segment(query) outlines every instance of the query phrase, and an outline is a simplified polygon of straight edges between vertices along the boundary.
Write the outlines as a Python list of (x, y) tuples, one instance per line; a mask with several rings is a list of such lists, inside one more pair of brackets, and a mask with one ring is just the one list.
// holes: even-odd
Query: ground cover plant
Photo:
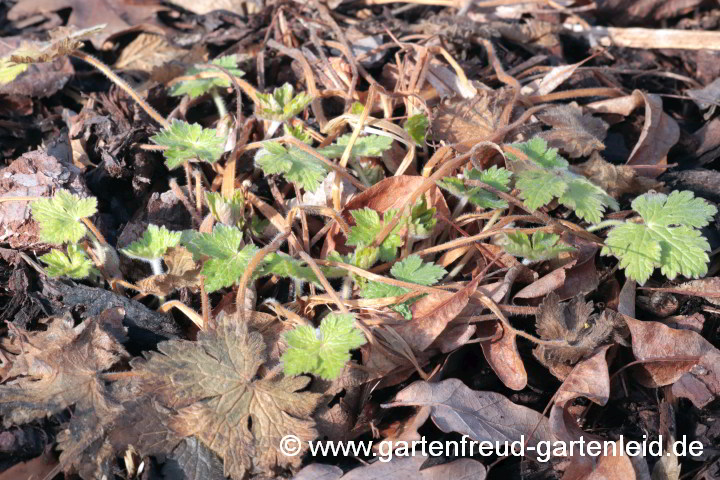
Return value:
[[(716, 114), (720, 7), (702, 1), (634, 2), (387, 2), (108, 1), (36, 0), (0, 4), (0, 244), (0, 479), (131, 479), (402, 478), (702, 480), (720, 478), (720, 335), (718, 118)], [(403, 441), (458, 441), (465, 435), (474, 441), (515, 442), (659, 440), (667, 447), (680, 438), (702, 447), (702, 455), (579, 456), (562, 451), (514, 456), (458, 453), (403, 455)], [(358, 455), (312, 455), (309, 444), (375, 440), (374, 450)], [(289, 435), (299, 449), (287, 452)]]

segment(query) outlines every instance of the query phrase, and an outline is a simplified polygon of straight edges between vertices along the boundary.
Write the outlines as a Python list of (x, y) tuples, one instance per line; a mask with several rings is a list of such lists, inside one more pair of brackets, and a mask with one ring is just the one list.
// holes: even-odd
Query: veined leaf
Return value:
[(315, 191), (328, 173), (330, 168), (311, 155), (293, 146), (286, 148), (276, 142), (266, 142), (264, 148), (259, 151), (255, 158), (256, 164), (267, 174), (282, 174), (287, 180), (296, 184), (307, 191)]
[(303, 92), (293, 96), (294, 91), (293, 86), (286, 82), (282, 87), (276, 88), (272, 94), (264, 94), (258, 93), (257, 114), (261, 117), (270, 120), (284, 122), (288, 120), (302, 112), (312, 100), (311, 96)]
[(626, 275), (641, 284), (645, 283), (655, 268), (660, 268), (662, 273), (669, 279), (673, 279), (679, 274), (697, 279), (707, 273), (709, 243), (697, 228), (706, 226), (718, 210), (701, 198), (695, 198), (691, 191), (674, 191), (669, 195), (654, 193), (648, 193), (638, 197), (632, 203), (632, 208), (641, 215), (643, 223), (626, 222), (610, 230), (601, 253), (605, 255), (615, 255), (620, 261), (620, 268), (625, 269)]
[(209, 293), (234, 284), (241, 278), (251, 259), (258, 249), (252, 244), (245, 245), (242, 249), (240, 248), (243, 238), (243, 232), (237, 228), (220, 224), (215, 226), (212, 233), (200, 233), (193, 238), (189, 248), (194, 255), (210, 257), (204, 263), (202, 272), (205, 277), (206, 288)]
[(87, 230), (81, 219), (89, 217), (95, 214), (97, 210), (97, 201), (94, 197), (82, 198), (64, 189), (57, 191), (53, 198), (36, 200), (31, 203), (33, 217), (40, 227), (40, 237), (42, 241), (55, 244), (70, 243), (76, 243), (86, 234)]
[(227, 225), (234, 226), (242, 226), (244, 207), (244, 196), (241, 189), (236, 189), (231, 199), (226, 199), (221, 193), (213, 192), (206, 192), (205, 195), (207, 203), (211, 213), (216, 220)]
[[(390, 137), (378, 135), (366, 135), (368, 136), (358, 137), (353, 145), (350, 156), (351, 158), (366, 157), (381, 157), (383, 153), (390, 148), (393, 141)], [(337, 138), (334, 144), (318, 149), (318, 152), (331, 159), (341, 157), (351, 138), (351, 134), (347, 134)]]
[(47, 265), (46, 272), (50, 277), (59, 277), (63, 276), (75, 279), (83, 279), (88, 277), (93, 269), (93, 264), (81, 247), (76, 244), (69, 244), (67, 248), (67, 255), (63, 252), (54, 248), (48, 253), (39, 257), (40, 260)]
[(166, 159), (166, 164), (169, 169), (175, 169), (187, 161), (204, 161), (212, 163), (218, 160), (224, 151), (224, 146), (226, 141), (225, 137), (218, 137), (215, 129), (204, 129), (200, 124), (191, 124), (173, 118), (170, 128), (162, 130), (150, 138), (155, 144), (167, 147), (162, 153)]
[(534, 233), (530, 239), (527, 234), (520, 232), (506, 234), (504, 247), (507, 252), (512, 255), (526, 258), (532, 261), (539, 261), (546, 260), (557, 257), (561, 253), (576, 250), (572, 247), (557, 243), (561, 237), (557, 235), (538, 231)]
[[(378, 249), (371, 246), (375, 238), (394, 217), (398, 214), (398, 210), (389, 210), (384, 214), (382, 222), (379, 215), (375, 210), (365, 207), (366, 208), (351, 211), (350, 213), (353, 217), (356, 225), (351, 228), (346, 244), (352, 246), (357, 246), (356, 253), (356, 257), (359, 249), (364, 248), (377, 249), (376, 257), (383, 261), (393, 261), (397, 255), (397, 248), (403, 245), (403, 240), (397, 232), (402, 228), (402, 221), (398, 223), (382, 242)], [(368, 255), (372, 256), (372, 252), (368, 252)]]
[(425, 196), (422, 196), (411, 210), (411, 214), (408, 223), (408, 228), (410, 229), (410, 233), (414, 239), (424, 239), (429, 237), (432, 233), (437, 223), (437, 219), (435, 217), (436, 207), (428, 208)]
[(158, 259), (163, 257), (169, 248), (177, 246), (180, 243), (182, 232), (174, 232), (167, 229), (167, 227), (150, 224), (144, 233), (142, 238), (131, 243), (128, 247), (121, 250), (122, 253), (132, 258), (148, 260)]
[(548, 204), (555, 198), (563, 205), (574, 211), (578, 217), (592, 223), (599, 223), (607, 207), (616, 211), (619, 207), (617, 201), (607, 194), (603, 189), (589, 181), (586, 177), (572, 173), (568, 169), (568, 162), (557, 153), (557, 149), (548, 147), (546, 141), (538, 136), (527, 142), (511, 145), (527, 155), (527, 160), (516, 155), (511, 151), (507, 152), (507, 157), (516, 162), (519, 167), (515, 173), (517, 178), (516, 186), (520, 191), (520, 196), (528, 207), (534, 210)]
[[(509, 204), (504, 200), (499, 198), (492, 193), (480, 187), (469, 187), (465, 185), (462, 179), (451, 177), (446, 177), (437, 182), (440, 187), (461, 198), (467, 198), (469, 202), (480, 207), (492, 209), (499, 208), (507, 208)], [(499, 168), (494, 165), (488, 169), (480, 171), (474, 168), (470, 170), (465, 170), (464, 177), (471, 180), (475, 180), (483, 182), (503, 192), (508, 192), (510, 180), (512, 173), (504, 168)]]
[(301, 373), (312, 373), (326, 379), (330, 380), (339, 376), (346, 364), (350, 359), (350, 350), (360, 347), (366, 343), (366, 338), (362, 331), (354, 326), (355, 320), (351, 314), (338, 314), (332, 313), (324, 317), (318, 329), (305, 325), (296, 327), (284, 335), (289, 347), (282, 357), (285, 375), (297, 375)]
[(403, 127), (410, 135), (417, 144), (421, 146), (425, 143), (427, 133), (430, 123), (426, 115), (422, 114), (417, 114), (408, 118), (408, 120), (404, 123)]
[[(170, 95), (175, 96), (181, 96), (187, 94), (191, 98), (195, 98), (210, 92), (214, 88), (227, 88), (231, 86), (230, 80), (223, 74), (221, 76), (210, 78), (199, 78), (180, 82), (174, 85), (170, 90)], [(238, 59), (236, 55), (230, 55), (214, 59), (211, 63), (227, 69), (233, 76), (240, 77), (244, 75), (243, 71), (237, 68)], [(194, 76), (205, 72), (216, 73), (221, 73), (219, 70), (208, 67), (191, 67), (185, 74), (185, 76)]]

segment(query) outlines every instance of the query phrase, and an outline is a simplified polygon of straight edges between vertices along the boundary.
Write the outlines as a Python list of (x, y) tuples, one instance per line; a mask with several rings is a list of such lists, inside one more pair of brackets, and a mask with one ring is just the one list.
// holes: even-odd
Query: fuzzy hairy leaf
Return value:
[[(366, 135), (368, 136), (358, 137), (353, 145), (350, 156), (351, 158), (366, 157), (379, 157), (390, 148), (393, 141), (390, 137), (378, 135)], [(337, 138), (334, 144), (318, 149), (318, 152), (331, 159), (342, 157), (343, 153), (349, 142), (352, 134), (347, 134)]]
[(40, 237), (42, 241), (55, 244), (70, 243), (76, 243), (85, 236), (87, 230), (85, 226), (80, 220), (94, 215), (97, 210), (97, 201), (94, 197), (82, 198), (63, 189), (58, 191), (52, 198), (44, 198), (32, 202), (31, 206), (33, 218), (38, 222), (40, 229)]
[(166, 227), (150, 224), (143, 234), (142, 238), (131, 243), (127, 248), (121, 249), (121, 252), (129, 257), (139, 259), (149, 260), (161, 258), (166, 253), (169, 248), (177, 246), (180, 243), (182, 232), (169, 231)]
[(572, 173), (568, 168), (568, 162), (557, 153), (557, 149), (548, 147), (547, 142), (538, 136), (527, 142), (510, 145), (526, 154), (527, 160), (516, 155), (512, 151), (507, 152), (507, 156), (516, 163), (516, 186), (520, 191), (520, 196), (528, 207), (534, 210), (546, 205), (556, 198), (558, 202), (575, 212), (578, 217), (592, 223), (599, 223), (607, 207), (616, 210), (620, 207), (616, 200), (610, 196), (601, 188), (591, 182), (585, 177)]
[[(355, 221), (355, 225), (351, 229), (346, 244), (351, 246), (364, 247), (370, 247), (376, 237), (392, 220), (398, 213), (396, 209), (385, 211), (382, 222), (379, 215), (375, 210), (365, 207), (366, 208), (350, 211)], [(378, 257), (381, 261), (393, 261), (397, 255), (397, 248), (403, 245), (403, 240), (397, 232), (402, 228), (402, 222), (398, 222), (398, 224), (387, 236), (380, 245), (377, 253)]]
[(227, 200), (221, 193), (215, 192), (205, 192), (205, 198), (211, 213), (216, 220), (227, 225), (233, 226), (237, 225), (242, 226), (244, 207), (244, 196), (241, 189), (236, 189), (231, 198)]
[(162, 342), (157, 346), (158, 352), (147, 353), (147, 361), (135, 359), (132, 363), (135, 372), (141, 379), (144, 390), (155, 397), (160, 404), (177, 412), (170, 420), (170, 427), (179, 435), (185, 437), (194, 436), (223, 458), (225, 475), (237, 480), (242, 480), (251, 472), (261, 472), (271, 477), (283, 468), (300, 466), (302, 455), (288, 457), (279, 449), (281, 438), (290, 434), (297, 436), (301, 442), (301, 453), (317, 435), (311, 415), (320, 400), (320, 394), (300, 392), (309, 382), (309, 377), (287, 377), (257, 378), (258, 369), (267, 361), (266, 345), (260, 333), (248, 331), (247, 324), (232, 316), (222, 315), (217, 320), (217, 328), (197, 333), (197, 341), (177, 340)]
[(424, 145), (427, 133), (430, 123), (426, 115), (422, 114), (417, 114), (408, 118), (408, 120), (404, 123), (403, 127), (418, 145), (420, 146)]
[(355, 327), (355, 318), (350, 314), (338, 314), (332, 313), (324, 317), (318, 329), (305, 325), (298, 326), (284, 335), (289, 347), (282, 357), (285, 375), (296, 375), (302, 373), (312, 373), (330, 381), (340, 375), (350, 357), (350, 350), (360, 347), (366, 343), (366, 338), (362, 331)]
[(294, 126), (284, 122), (283, 126), (285, 135), (287, 136), (291, 136), (309, 145), (312, 143), (312, 138), (310, 134), (304, 129), (302, 125)]
[(674, 191), (669, 195), (654, 193), (648, 193), (636, 198), (632, 203), (632, 208), (641, 215), (643, 223), (626, 222), (610, 230), (601, 253), (605, 255), (615, 255), (620, 261), (620, 268), (625, 269), (626, 275), (642, 284), (649, 278), (655, 268), (660, 268), (662, 273), (669, 279), (673, 279), (679, 274), (697, 279), (707, 273), (709, 243), (697, 228), (705, 227), (718, 210), (701, 198), (695, 198), (691, 191)]
[(557, 243), (561, 237), (557, 235), (538, 231), (534, 233), (530, 239), (527, 234), (520, 232), (506, 234), (504, 247), (507, 252), (512, 255), (526, 258), (532, 261), (539, 261), (546, 260), (557, 257), (561, 253), (576, 250), (572, 247)]
[(276, 88), (272, 94), (264, 94), (258, 93), (257, 114), (261, 117), (270, 120), (284, 122), (288, 120), (302, 112), (312, 100), (312, 97), (304, 92), (293, 95), (294, 91), (293, 86), (286, 82), (283, 86)]
[[(222, 75), (214, 78), (199, 78), (180, 82), (174, 85), (170, 90), (170, 95), (175, 96), (181, 96), (187, 94), (191, 98), (195, 98), (210, 92), (213, 88), (227, 88), (231, 86), (230, 80), (226, 76)], [(244, 75), (243, 71), (237, 68), (238, 59), (236, 55), (228, 55), (213, 60), (211, 63), (224, 68), (230, 72), (233, 76), (240, 77)], [(185, 74), (185, 76), (194, 76), (205, 72), (212, 73), (220, 73), (219, 70), (208, 67), (191, 67)]]
[(93, 264), (82, 248), (76, 244), (69, 244), (67, 248), (67, 255), (63, 252), (54, 248), (48, 253), (39, 257), (42, 262), (46, 264), (46, 272), (49, 277), (59, 277), (63, 276), (75, 279), (83, 279), (88, 277), (93, 269)]
[[(499, 208), (508, 208), (507, 202), (494, 194), (480, 187), (470, 187), (465, 185), (462, 179), (451, 177), (446, 177), (437, 182), (440, 187), (461, 198), (467, 198), (469, 202), (480, 207), (492, 209)], [(470, 170), (465, 170), (464, 177), (471, 180), (475, 180), (483, 182), (501, 191), (505, 192), (509, 192), (509, 185), (512, 174), (509, 170), (494, 165), (486, 170), (481, 171), (474, 168)]]
[(329, 172), (330, 168), (311, 155), (297, 148), (291, 146), (287, 148), (276, 142), (267, 142), (264, 148), (259, 151), (255, 158), (256, 164), (267, 174), (282, 174), (287, 181), (295, 183), (307, 191), (315, 191)]
[(218, 224), (213, 229), (212, 234), (200, 233), (193, 238), (189, 246), (194, 255), (210, 257), (204, 263), (202, 272), (205, 277), (206, 290), (210, 293), (234, 284), (241, 278), (253, 255), (257, 252), (258, 248), (251, 244), (245, 245), (242, 249), (240, 248), (243, 238), (242, 231), (234, 227)]
[(173, 118), (170, 128), (162, 130), (149, 139), (156, 144), (167, 147), (163, 154), (166, 160), (166, 164), (169, 169), (175, 169), (187, 161), (202, 161), (213, 163), (218, 160), (223, 153), (226, 140), (224, 137), (218, 137), (215, 129), (206, 129), (198, 124), (191, 124)]

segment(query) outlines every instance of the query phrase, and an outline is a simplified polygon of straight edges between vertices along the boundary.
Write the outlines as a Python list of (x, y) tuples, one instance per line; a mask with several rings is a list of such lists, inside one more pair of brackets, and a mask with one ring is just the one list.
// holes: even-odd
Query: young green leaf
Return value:
[(0, 86), (7, 84), (11, 82), (19, 75), (24, 72), (28, 68), (29, 64), (17, 64), (11, 61), (9, 57), (0, 58)]
[(207, 203), (211, 213), (216, 220), (227, 225), (242, 227), (244, 208), (244, 196), (242, 190), (236, 189), (232, 197), (228, 201), (221, 193), (213, 192), (206, 192), (205, 195)]
[(76, 243), (85, 236), (87, 230), (81, 220), (95, 214), (97, 210), (97, 201), (94, 197), (82, 198), (63, 189), (56, 192), (55, 197), (33, 201), (31, 207), (33, 218), (38, 222), (40, 229), (40, 239), (45, 242), (54, 244), (71, 243)]
[[(213, 88), (227, 88), (231, 86), (230, 80), (218, 70), (210, 67), (191, 67), (185, 74), (185, 76), (195, 76), (206, 72), (211, 73), (219, 73), (222, 75), (211, 78), (199, 78), (183, 81), (176, 84), (170, 89), (170, 95), (175, 96), (181, 96), (187, 94), (191, 98), (195, 98), (210, 92)], [(245, 74), (243, 71), (237, 68), (238, 59), (236, 54), (218, 58), (212, 61), (212, 64), (217, 65), (226, 69), (234, 76), (241, 77)]]
[[(504, 208), (508, 208), (508, 203), (494, 194), (480, 187), (469, 187), (465, 185), (462, 179), (451, 177), (446, 177), (437, 182), (440, 187), (461, 198), (465, 198), (471, 203), (480, 207), (489, 209)], [(468, 179), (480, 181), (489, 185), (503, 192), (508, 192), (510, 180), (512, 173), (504, 168), (499, 168), (494, 165), (488, 169), (481, 171), (474, 168), (470, 170), (465, 170), (464, 177)]]
[(142, 238), (131, 243), (127, 248), (121, 249), (121, 252), (129, 257), (144, 260), (150, 260), (159, 259), (163, 257), (169, 248), (177, 246), (180, 243), (182, 232), (169, 231), (166, 227), (150, 224), (143, 234)]
[[(393, 139), (387, 136), (375, 135), (370, 135), (362, 137), (358, 137), (351, 150), (350, 158), (367, 157), (378, 157), (391, 147)], [(335, 143), (319, 149), (318, 152), (327, 157), (332, 159), (341, 157), (351, 138), (351, 134), (347, 134), (337, 138)]]
[(265, 148), (259, 150), (255, 158), (256, 164), (267, 174), (282, 174), (287, 180), (296, 184), (307, 191), (315, 191), (329, 172), (330, 168), (311, 155), (293, 146), (286, 148), (276, 142), (265, 142)]
[(560, 253), (575, 250), (575, 248), (558, 243), (560, 237), (557, 235), (538, 231), (532, 234), (532, 239), (526, 234), (522, 232), (510, 233), (505, 235), (505, 250), (512, 255), (526, 258), (531, 261), (542, 261), (557, 257)]
[(403, 127), (409, 134), (417, 144), (421, 146), (424, 145), (428, 129), (430, 124), (428, 118), (423, 114), (417, 114), (408, 118), (408, 120), (404, 123)]
[(351, 227), (346, 244), (352, 246), (357, 246), (356, 252), (362, 248), (369, 247), (370, 251), (366, 253), (371, 257), (377, 255), (376, 259), (383, 261), (393, 261), (397, 255), (397, 249), (404, 244), (403, 240), (397, 232), (402, 228), (402, 222), (398, 222), (398, 224), (384, 240), (378, 248), (370, 247), (376, 237), (392, 220), (398, 213), (398, 210), (389, 210), (384, 214), (382, 222), (379, 215), (375, 210), (365, 207), (366, 208), (350, 211), (355, 221), (355, 226)]
[(285, 136), (291, 136), (309, 145), (312, 143), (312, 138), (310, 134), (304, 129), (302, 125), (292, 126), (287, 123), (283, 123), (284, 131)]
[(272, 94), (264, 94), (258, 93), (257, 115), (268, 120), (283, 122), (288, 120), (302, 112), (312, 100), (311, 96), (303, 92), (293, 96), (294, 91), (293, 86), (286, 82), (282, 87), (276, 88)]
[(67, 255), (63, 252), (54, 248), (48, 253), (39, 257), (40, 260), (47, 265), (46, 270), (47, 275), (51, 277), (57, 277), (64, 276), (73, 279), (83, 279), (88, 277), (93, 269), (93, 264), (81, 247), (76, 244), (72, 243), (67, 246)]
[(319, 329), (304, 325), (296, 327), (284, 335), (289, 347), (282, 357), (285, 375), (297, 375), (303, 373), (311, 373), (327, 380), (331, 380), (338, 377), (351, 357), (350, 351), (366, 344), (366, 339), (362, 331), (354, 326), (355, 320), (351, 314), (339, 314), (331, 313), (322, 320)]
[(519, 167), (515, 173), (517, 178), (516, 186), (520, 191), (520, 196), (528, 207), (534, 210), (548, 204), (555, 198), (563, 205), (573, 210), (578, 217), (592, 223), (598, 223), (602, 218), (604, 212), (608, 207), (614, 210), (619, 208), (617, 201), (607, 194), (603, 189), (589, 181), (586, 177), (575, 174), (568, 170), (568, 162), (557, 153), (557, 149), (548, 147), (547, 142), (538, 136), (527, 142), (511, 145), (526, 155), (529, 162), (511, 152), (507, 152), (508, 158), (516, 163)]
[(706, 226), (718, 210), (701, 198), (695, 198), (691, 191), (674, 191), (669, 195), (654, 193), (648, 193), (636, 198), (632, 203), (632, 207), (641, 217), (644, 223), (636, 223), (629, 221), (610, 230), (601, 253), (605, 255), (615, 255), (620, 261), (620, 268), (624, 269), (627, 276), (641, 284), (646, 282), (655, 268), (659, 267), (666, 278), (673, 279), (679, 274), (689, 277), (697, 278), (706, 274), (710, 245), (698, 228)]
[(431, 235), (437, 223), (437, 219), (435, 217), (436, 207), (428, 208), (425, 196), (422, 196), (411, 210), (411, 214), (407, 224), (413, 239), (426, 239)]
[[(391, 270), (391, 275), (397, 279), (411, 283), (428, 286), (435, 284), (447, 273), (445, 269), (432, 263), (424, 263), (419, 255), (411, 255), (406, 258), (394, 264)], [(369, 281), (360, 284), (360, 293), (362, 297), (367, 299), (393, 297), (401, 296), (410, 292), (410, 289), (374, 281)], [(410, 299), (402, 303), (392, 306), (391, 308), (401, 314), (409, 321), (412, 317), (410, 306), (422, 296), (418, 296)]]
[(162, 130), (150, 138), (155, 144), (167, 147), (162, 153), (166, 159), (166, 164), (169, 169), (175, 169), (187, 161), (202, 161), (213, 163), (218, 160), (223, 153), (226, 139), (222, 137), (218, 137), (215, 129), (204, 129), (200, 124), (191, 124), (173, 118), (170, 128)]
[(240, 248), (243, 238), (241, 229), (219, 224), (214, 227), (212, 234), (199, 233), (190, 241), (189, 250), (196, 256), (205, 256), (209, 257), (204, 263), (202, 273), (205, 277), (205, 283), (208, 293), (233, 285), (241, 278), (253, 255), (257, 252), (258, 248), (251, 244)]

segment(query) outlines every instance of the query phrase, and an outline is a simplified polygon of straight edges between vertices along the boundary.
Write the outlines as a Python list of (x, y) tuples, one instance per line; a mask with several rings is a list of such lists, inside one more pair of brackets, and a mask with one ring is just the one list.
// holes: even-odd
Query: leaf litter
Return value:
[[(0, 50), (0, 156), (0, 316), (0, 479), (39, 476), (49, 479), (488, 478), (720, 478), (718, 415), (720, 343), (717, 183), (716, 63), (713, 49), (655, 49), (629, 36), (631, 25), (656, 33), (713, 34), (720, 8), (699, 2), (486, 2), (482, 5), (447, 2), (248, 2), (221, 0), (163, 2), (34, 0), (10, 3), (0, 24), (7, 41)], [(458, 454), (402, 456), (403, 442), (469, 439), (492, 442), (601, 440), (677, 438), (681, 432), (704, 446), (703, 456), (639, 457), (558, 453), (545, 462), (529, 451), (525, 458)], [(309, 442), (375, 440), (372, 454), (312, 457)], [(288, 455), (280, 446), (286, 434), (298, 439), (299, 455)], [(385, 448), (396, 454), (388, 461), (378, 458)]]

